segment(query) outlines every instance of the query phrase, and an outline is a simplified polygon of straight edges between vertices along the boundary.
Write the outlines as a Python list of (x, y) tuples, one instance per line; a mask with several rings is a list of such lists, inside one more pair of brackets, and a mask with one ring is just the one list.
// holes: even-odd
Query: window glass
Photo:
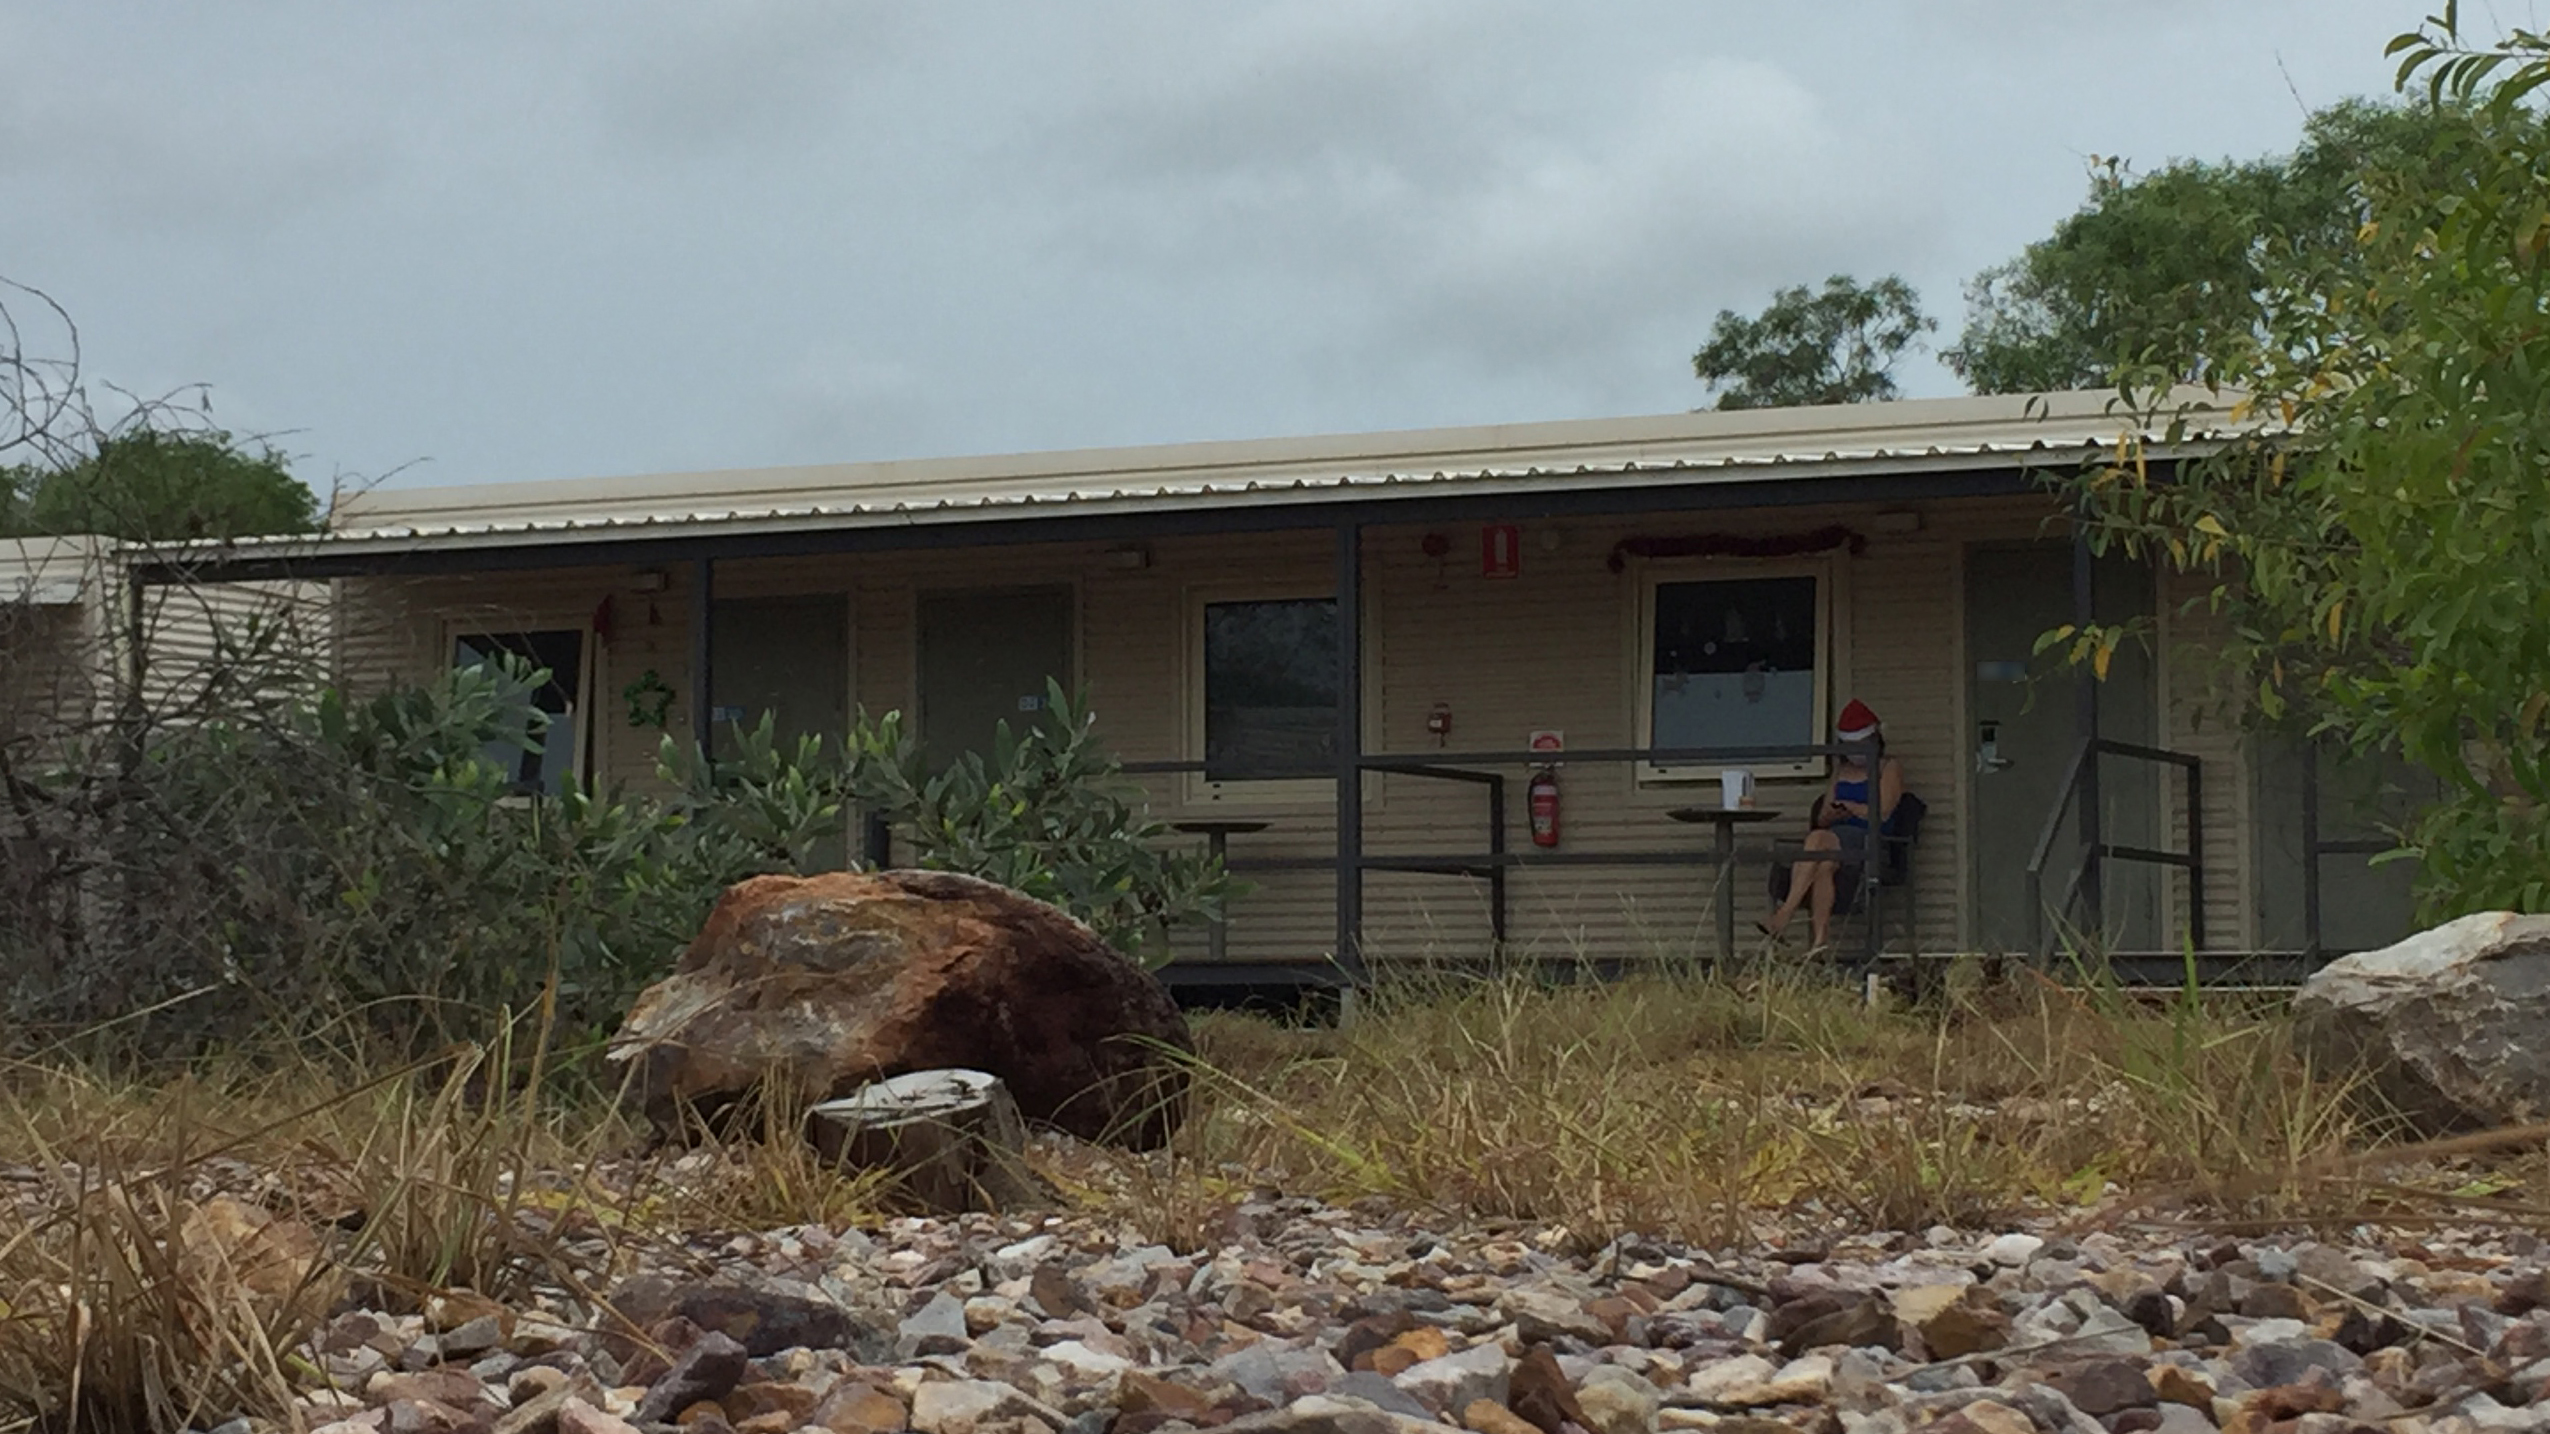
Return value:
[(1655, 586), (1651, 670), (1651, 742), (1657, 748), (1719, 748), (1758, 745), (1804, 745), (1821, 741), (1815, 668), (1818, 657), (1817, 579), (1811, 576), (1774, 577), (1659, 583)]
[(454, 667), (485, 665), (501, 654), (512, 654), (547, 674), (529, 695), (533, 706), (550, 717), (534, 751), (528, 732), (490, 743), (484, 753), (520, 790), (565, 790), (576, 774), (577, 703), (581, 669), (582, 632), (568, 630), (466, 635), (455, 642)]
[(1203, 638), (1206, 779), (1214, 781), (1311, 777), (1333, 775), (1338, 708), (1339, 639), (1336, 603), (1331, 599), (1212, 602), (1204, 607)]

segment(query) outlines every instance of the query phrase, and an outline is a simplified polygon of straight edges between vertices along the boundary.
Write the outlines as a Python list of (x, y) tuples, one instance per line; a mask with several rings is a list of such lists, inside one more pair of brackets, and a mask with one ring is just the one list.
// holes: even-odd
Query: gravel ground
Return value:
[(2151, 1232), (1934, 1231), (1730, 1253), (1631, 1238), (1585, 1253), (1565, 1230), (1463, 1225), (1403, 1212), (1271, 1198), (1229, 1209), (1208, 1248), (1183, 1255), (1091, 1215), (909, 1219), (864, 1231), (805, 1227), (716, 1240), (615, 1286), (604, 1310), (561, 1297), (510, 1309), (457, 1293), (416, 1314), (344, 1312), (303, 1352), (308, 1424), (324, 1434), (619, 1434), (684, 1426), (698, 1434), (1182, 1434), (1199, 1428), (1313, 1434), (1404, 1434), (1456, 1425), (1483, 1434), (1652, 1434), (1656, 1431), (1997, 1434), (2263, 1434), (2550, 1429), (2550, 1289), (2540, 1241), (2526, 1232), (2467, 1231), (2340, 1243)]

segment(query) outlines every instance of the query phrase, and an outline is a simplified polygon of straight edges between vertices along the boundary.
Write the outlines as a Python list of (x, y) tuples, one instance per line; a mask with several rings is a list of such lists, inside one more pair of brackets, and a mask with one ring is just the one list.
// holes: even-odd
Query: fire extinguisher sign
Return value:
[(1515, 525), (1488, 525), (1482, 529), (1482, 576), (1492, 579), (1511, 579), (1519, 576), (1520, 560), (1519, 528)]

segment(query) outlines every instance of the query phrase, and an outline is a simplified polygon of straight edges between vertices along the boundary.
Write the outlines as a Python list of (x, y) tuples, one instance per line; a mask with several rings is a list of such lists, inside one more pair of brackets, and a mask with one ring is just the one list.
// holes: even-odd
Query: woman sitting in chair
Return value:
[[(1883, 832), (1905, 792), (1901, 764), (1892, 756), (1882, 757), (1873, 785), (1863, 757), (1855, 754), (1840, 759), (1827, 792), (1818, 796), (1811, 812), (1804, 856), (1791, 866), (1785, 898), (1757, 928), (1773, 939), (1781, 937), (1800, 905), (1808, 907), (1812, 944), (1818, 948), (1828, 944), (1832, 917), (1838, 908), (1847, 912), (1862, 880), (1872, 847), (1870, 836), (1872, 821)], [(1877, 736), (1881, 729), (1877, 715), (1865, 703), (1854, 698), (1836, 720), (1836, 738), (1845, 743), (1860, 743)]]

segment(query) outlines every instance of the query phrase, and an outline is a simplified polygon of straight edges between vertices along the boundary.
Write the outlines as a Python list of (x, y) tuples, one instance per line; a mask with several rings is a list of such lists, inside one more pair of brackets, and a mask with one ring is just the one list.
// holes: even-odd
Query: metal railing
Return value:
[[(2203, 857), (2202, 761), (2191, 754), (2092, 737), (2081, 743), (2065, 773), (2056, 803), (2049, 812), (2026, 868), (2031, 954), (2041, 961), (2052, 956), (2052, 936), (2048, 930), (2048, 914), (2067, 921), (2085, 889), (2093, 891), (2107, 861), (2124, 861), (2179, 868), (2189, 873), (2188, 939), (2191, 946), (2202, 950), (2206, 943)], [(2104, 817), (2093, 800), (2083, 803), (2081, 853), (2058, 901), (2050, 904), (2044, 899), (2044, 877), (2067, 817), (2086, 786), (2095, 786), (2097, 759), (2107, 756), (2175, 766), (2185, 773), (2185, 850), (2176, 852), (2105, 841), (2101, 829)]]
[[(1233, 858), (1227, 864), (1236, 873), (1290, 870), (1334, 870), (1351, 862), (1357, 883), (1368, 872), (1451, 876), (1487, 882), (1492, 940), (1500, 951), (1509, 937), (1508, 875), (1517, 869), (1551, 867), (1719, 866), (1721, 854), (1700, 844), (1579, 851), (1513, 850), (1508, 837), (1508, 774), (1494, 768), (1536, 769), (1553, 765), (1733, 766), (1748, 763), (1858, 757), (1872, 774), (1882, 769), (1883, 740), (1855, 743), (1785, 744), (1737, 747), (1631, 747), (1578, 749), (1556, 752), (1516, 749), (1421, 753), (1364, 753), (1354, 760), (1359, 772), (1465, 783), (1480, 787), (1485, 797), (1484, 850), (1444, 853), (1377, 853), (1366, 850), (1359, 822), (1339, 829), (1336, 855)], [(1882, 857), (1873, 844), (1870, 859), (1861, 865), (1861, 905), (1867, 916), (1867, 958), (1875, 960), (1883, 939)], [(1195, 775), (1218, 769), (1198, 760), (1127, 761), (1119, 769), (1129, 776)], [(1329, 772), (1227, 773), (1218, 780), (1323, 779)], [(1734, 891), (1721, 882), (1715, 899), (1732, 903)]]
[(2322, 862), (2330, 856), (2372, 856), (2397, 850), (2400, 842), (2391, 838), (2328, 838), (2323, 836), (2324, 820), (2320, 747), (2315, 741), (2302, 745), (2303, 778), (2301, 784), (2302, 818), (2302, 909), (2304, 925), (2304, 958), (2314, 966), (2330, 955), (2325, 937)]

